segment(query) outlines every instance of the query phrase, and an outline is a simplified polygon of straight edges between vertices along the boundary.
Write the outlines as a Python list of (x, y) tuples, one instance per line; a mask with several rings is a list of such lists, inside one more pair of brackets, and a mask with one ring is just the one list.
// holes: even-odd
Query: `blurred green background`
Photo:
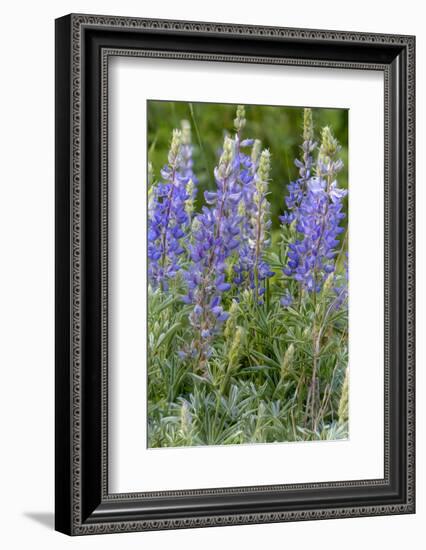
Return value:
[[(215, 186), (213, 170), (216, 165), (225, 134), (234, 134), (233, 122), (237, 106), (236, 104), (196, 103), (149, 100), (148, 105), (148, 159), (153, 165), (155, 180), (159, 179), (161, 169), (167, 161), (167, 154), (173, 128), (181, 128), (181, 120), (186, 119), (191, 123), (192, 134), (194, 171), (200, 181), (196, 207), (198, 211), (203, 203), (204, 190)], [(303, 107), (285, 107), (277, 106), (245, 105), (247, 123), (243, 131), (243, 138), (261, 139), (262, 148), (269, 148), (271, 153), (271, 171), (270, 196), (272, 223), (274, 228), (279, 225), (279, 218), (285, 207), (284, 199), (287, 192), (287, 183), (298, 178), (298, 172), (293, 159), (301, 157), (301, 149), (303, 126)], [(348, 188), (348, 113), (347, 109), (312, 108), (316, 142), (320, 142), (320, 131), (323, 126), (329, 125), (342, 146), (341, 157), (345, 165), (339, 176), (339, 187)]]

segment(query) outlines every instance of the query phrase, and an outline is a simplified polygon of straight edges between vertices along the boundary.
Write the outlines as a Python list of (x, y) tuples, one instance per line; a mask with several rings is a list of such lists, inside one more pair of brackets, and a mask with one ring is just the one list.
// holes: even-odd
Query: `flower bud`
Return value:
[(293, 342), (287, 349), (284, 355), (283, 360), (281, 366), (281, 379), (283, 379), (291, 368), (293, 362), (295, 349)]
[(188, 120), (182, 120), (181, 122), (182, 136), (182, 144), (185, 145), (190, 145), (191, 143), (191, 126)]
[(244, 335), (244, 331), (242, 327), (238, 326), (235, 331), (231, 346), (228, 354), (229, 368), (236, 368), (239, 362), (240, 350), (242, 346), (243, 342)]
[(236, 327), (236, 323), (238, 312), (238, 303), (233, 299), (229, 312), (229, 316), (226, 322), (224, 332), (225, 339), (230, 339), (234, 335)]
[(268, 149), (264, 149), (261, 154), (260, 161), (259, 160), (258, 179), (263, 183), (265, 190), (269, 179), (270, 169), (270, 153)]
[(185, 202), (185, 210), (188, 215), (189, 219), (191, 219), (194, 209), (194, 184), (192, 179), (189, 179), (189, 180), (186, 186), (186, 193), (188, 197)]
[(334, 281), (334, 273), (330, 273), (327, 277), (324, 283), (323, 290), (324, 294), (327, 294), (332, 288)]
[(187, 434), (191, 426), (192, 421), (192, 417), (189, 410), (189, 406), (187, 401), (183, 401), (180, 412), (181, 427), (182, 433)]
[(322, 158), (329, 159), (333, 158), (339, 151), (340, 147), (337, 140), (333, 135), (330, 127), (327, 126), (322, 129), (322, 140), (320, 150), (320, 155)]
[(260, 154), (261, 146), (261, 141), (257, 139), (254, 142), (252, 149), (251, 158), (251, 160), (254, 167), (258, 163)]
[(344, 381), (342, 387), (342, 391), (338, 409), (338, 413), (339, 423), (343, 423), (348, 421), (349, 413), (349, 370), (347, 367), (346, 369)]
[(182, 133), (179, 129), (174, 129), (172, 134), (172, 138), (169, 152), (168, 157), (168, 161), (170, 166), (174, 166), (176, 165), (182, 142)]
[(312, 141), (314, 136), (313, 125), (312, 110), (309, 108), (305, 108), (304, 111), (304, 122), (303, 137), (304, 141)]
[(219, 162), (218, 171), (218, 177), (223, 178), (229, 176), (232, 168), (232, 163), (234, 151), (234, 141), (227, 135), (224, 140), (223, 151), (220, 158)]
[(234, 120), (234, 126), (237, 132), (239, 132), (244, 128), (246, 123), (244, 106), (240, 105), (237, 108), (236, 114), (236, 118)]

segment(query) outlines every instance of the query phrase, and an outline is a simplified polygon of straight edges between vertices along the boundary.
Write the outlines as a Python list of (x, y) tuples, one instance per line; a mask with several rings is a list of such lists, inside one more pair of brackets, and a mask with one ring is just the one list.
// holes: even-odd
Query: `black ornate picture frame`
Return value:
[[(414, 391), (415, 387), (414, 319), (415, 81), (415, 37), (407, 36), (205, 23), (72, 14), (56, 20), (56, 441), (56, 530), (71, 535), (78, 535), (166, 529), (415, 513)], [(126, 56), (302, 66), (382, 71), (384, 78), (384, 135), (385, 287), (384, 475), (383, 479), (321, 483), (219, 488), (145, 493), (115, 494), (108, 491), (108, 300), (107, 253), (108, 219), (108, 157), (107, 153), (108, 103), (108, 61), (111, 56)]]

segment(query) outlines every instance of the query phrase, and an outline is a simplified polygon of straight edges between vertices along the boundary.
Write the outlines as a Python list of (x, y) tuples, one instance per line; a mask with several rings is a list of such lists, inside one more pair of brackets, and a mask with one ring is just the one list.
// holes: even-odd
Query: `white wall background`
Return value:
[[(158, 0), (148, 3), (126, 0), (87, 0), (83, 3), (58, 0), (49, 2), (17, 2), (5, 4), (2, 9), (0, 115), (0, 249), (1, 253), (0, 286), (1, 381), (0, 386), (0, 545), (8, 550), (27, 548), (60, 549), (71, 546), (81, 548), (154, 548), (163, 549), (228, 548), (236, 545), (250, 549), (265, 547), (352, 549), (380, 547), (392, 550), (405, 546), (419, 548), (424, 535), (426, 516), (426, 475), (424, 467), (426, 452), (426, 400), (421, 397), (426, 389), (426, 378), (423, 366), (426, 354), (426, 297), (425, 293), (426, 261), (424, 244), (426, 195), (421, 175), (423, 152), (426, 147), (424, 98), (426, 93), (426, 35), (422, 3), (415, 0), (378, 2), (359, 0), (353, 2), (305, 0), (305, 2), (266, 0), (250, 3), (244, 0), (204, 2), (197, 0)], [(90, 537), (71, 539), (53, 531), (53, 393), (54, 275), (53, 151), (54, 143), (54, 18), (70, 12), (95, 13), (348, 30), (417, 34), (417, 147), (419, 159), (417, 202), (418, 206), (418, 372), (417, 376), (418, 406), (418, 510), (417, 515), (209, 529)]]

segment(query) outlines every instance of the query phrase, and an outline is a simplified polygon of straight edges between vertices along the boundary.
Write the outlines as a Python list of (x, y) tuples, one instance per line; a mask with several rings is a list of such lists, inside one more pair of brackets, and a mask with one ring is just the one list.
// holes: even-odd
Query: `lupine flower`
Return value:
[[(253, 194), (254, 190), (253, 183), (259, 157), (261, 144), (259, 140), (247, 139), (242, 139), (242, 131), (246, 124), (245, 111), (244, 106), (237, 106), (236, 117), (234, 120), (234, 125), (236, 132), (234, 140), (234, 166), (236, 174), (237, 183), (241, 186), (242, 198), (244, 205), (244, 212), (248, 213), (251, 207)], [(252, 146), (251, 156), (241, 150)], [(242, 239), (246, 236), (242, 234)]]
[(197, 194), (198, 179), (193, 170), (193, 149), (191, 137), (191, 126), (188, 120), (181, 120), (181, 131), (182, 135), (179, 161), (177, 169), (181, 179), (181, 183), (185, 186), (187, 197), (185, 201), (185, 210), (188, 216), (187, 227), (189, 231), (195, 206), (195, 201)]
[(234, 126), (238, 134), (239, 133), (240, 133), (246, 125), (245, 110), (244, 106), (240, 105), (237, 108), (236, 114), (236, 118), (234, 120)]
[(204, 206), (201, 213), (196, 216), (192, 225), (193, 241), (189, 246), (191, 263), (186, 276), (188, 292), (183, 301), (195, 305), (188, 319), (195, 330), (195, 336), (191, 344), (190, 354), (197, 359), (198, 365), (202, 370), (211, 351), (210, 345), (213, 336), (220, 326), (228, 317), (221, 304), (222, 294), (232, 287), (226, 280), (226, 261), (238, 246), (239, 222), (237, 211), (241, 195), (240, 187), (237, 181), (237, 174), (235, 158), (235, 142), (226, 136), (221, 157), (215, 171), (216, 191), (205, 191), (205, 201), (210, 206)]
[(175, 276), (179, 268), (179, 258), (184, 251), (182, 240), (185, 234), (185, 229), (189, 221), (185, 205), (188, 198), (186, 189), (187, 179), (179, 172), (179, 168), (182, 164), (182, 134), (180, 130), (173, 130), (171, 145), (168, 155), (168, 163), (161, 171), (162, 180), (156, 184), (155, 190), (149, 200), (148, 210), (149, 214), (148, 225), (148, 276), (151, 283), (154, 287), (160, 285), (163, 289), (167, 289), (169, 280)]
[(198, 179), (194, 173), (193, 168), (193, 160), (192, 156), (193, 152), (193, 148), (191, 138), (191, 126), (188, 120), (181, 120), (182, 135), (182, 139), (180, 161), (178, 168), (180, 174), (186, 186), (187, 193), (189, 197), (188, 201), (192, 201), (193, 204), (197, 194)]
[[(240, 242), (238, 260), (234, 267), (235, 275), (234, 280), (238, 289), (251, 288), (257, 288), (256, 294), (259, 294), (258, 284), (270, 274), (269, 266), (263, 261), (261, 248), (264, 246), (255, 241), (266, 235), (265, 229), (269, 229), (270, 223), (266, 218), (269, 214), (269, 205), (266, 199), (269, 172), (266, 176), (265, 181), (259, 180), (258, 170), (261, 159), (261, 140), (246, 139), (241, 141), (241, 133), (246, 124), (244, 106), (238, 106), (234, 124), (236, 132), (235, 139), (235, 167), (237, 171), (237, 180), (241, 187), (241, 198), (237, 212), (240, 222)], [(251, 156), (242, 152), (240, 147), (252, 146)], [(263, 171), (266, 165), (266, 159), (264, 161)], [(263, 186), (265, 187), (264, 191), (259, 190)]]
[(284, 271), (286, 275), (293, 276), (295, 280), (300, 281), (307, 290), (317, 292), (321, 289), (322, 283), (326, 276), (334, 271), (334, 258), (336, 254), (336, 248), (339, 243), (338, 236), (343, 230), (339, 225), (341, 220), (344, 216), (341, 201), (331, 202), (325, 183), (321, 180), (321, 185), (317, 186), (315, 181), (309, 180), (307, 194), (300, 206), (300, 215), (297, 225), (297, 230), (302, 237), (289, 244), (288, 263)]
[(268, 234), (271, 223), (269, 216), (269, 203), (267, 199), (270, 168), (270, 154), (268, 150), (264, 150), (261, 155), (254, 181), (254, 189), (250, 214), (248, 217), (247, 241), (241, 243), (240, 252), (240, 259), (239, 263), (235, 265), (234, 269), (236, 273), (235, 281), (238, 285), (243, 282), (245, 277), (247, 277), (251, 288), (255, 290), (255, 295), (257, 298), (264, 293), (264, 288), (259, 287), (265, 279), (275, 274), (270, 269), (268, 264), (264, 259), (264, 250), (270, 243)]
[(304, 108), (303, 143), (301, 147), (302, 151), (302, 159), (295, 159), (295, 164), (299, 170), (299, 177), (296, 181), (292, 182), (287, 186), (289, 193), (286, 199), (286, 203), (288, 210), (279, 219), (284, 223), (291, 223), (296, 219), (298, 212), (298, 208), (307, 189), (308, 182), (312, 174), (313, 164), (313, 160), (312, 153), (315, 149), (317, 145), (314, 139), (312, 112), (311, 108)]
[(334, 180), (335, 175), (343, 168), (343, 163), (341, 159), (336, 158), (341, 149), (336, 138), (333, 137), (331, 129), (327, 126), (322, 129), (322, 140), (317, 162), (317, 176), (327, 180), (329, 186), (332, 190), (335, 199), (339, 199), (342, 198), (342, 192), (346, 194), (344, 190), (337, 190), (336, 183)]
[(270, 269), (264, 258), (264, 250), (270, 243), (269, 234), (269, 230), (271, 226), (270, 213), (270, 206), (267, 199), (268, 191), (270, 168), (270, 152), (266, 148), (261, 154), (259, 165), (255, 181), (255, 190), (253, 199), (255, 214), (252, 218), (254, 259), (254, 277), (256, 286), (262, 281), (275, 274)]
[[(298, 238), (293, 242), (289, 244), (288, 263), (284, 270), (285, 274), (300, 282), (304, 288), (310, 292), (319, 292), (324, 281), (330, 273), (334, 272), (334, 259), (337, 253), (336, 248), (339, 243), (338, 236), (344, 229), (339, 224), (344, 217), (342, 200), (348, 192), (337, 187), (337, 183), (334, 178), (343, 165), (340, 159), (335, 159), (340, 149), (336, 139), (332, 136), (330, 128), (326, 127), (322, 132), (322, 141), (317, 164), (317, 176), (311, 176), (312, 163), (308, 158), (301, 171), (309, 165), (309, 171), (303, 171), (304, 177), (297, 181), (298, 189), (301, 189), (302, 181), (305, 187), (303, 193), (296, 195), (294, 186), (290, 188), (290, 200), (286, 203), (291, 210), (291, 221), (295, 221)], [(308, 144), (312, 141), (311, 133), (305, 131), (304, 137), (308, 137)]]

